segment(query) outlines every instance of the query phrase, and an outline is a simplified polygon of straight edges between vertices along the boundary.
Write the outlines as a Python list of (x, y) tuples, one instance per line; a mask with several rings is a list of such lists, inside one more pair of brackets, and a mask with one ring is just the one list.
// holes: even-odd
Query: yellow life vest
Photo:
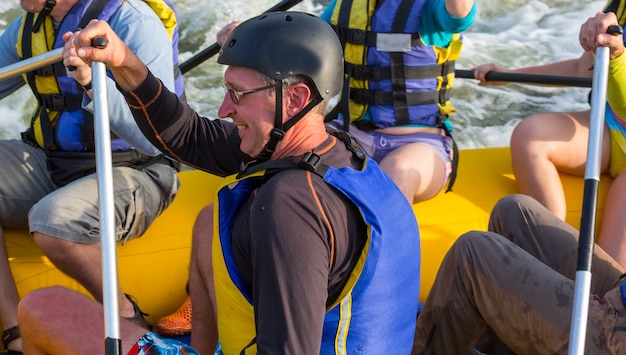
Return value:
[(344, 46), (346, 84), (345, 84), (338, 110), (344, 117), (349, 114), (350, 122), (362, 120), (369, 109), (367, 129), (382, 128), (399, 125), (416, 125), (439, 126), (454, 109), (449, 99), (449, 90), (452, 86), (454, 78), (454, 64), (461, 51), (462, 43), (460, 34), (453, 34), (450, 43), (445, 47), (424, 45), (418, 30), (425, 0), (414, 0), (410, 2), (363, 0), (338, 0), (331, 15), (331, 22)]
[[(22, 75), (39, 101), (32, 118), (30, 131), (25, 135), (42, 148), (74, 151), (93, 150), (93, 124), (91, 114), (81, 109), (82, 91), (72, 78), (68, 76), (61, 61), (51, 65)], [(52, 17), (48, 15), (41, 19), (36, 14), (25, 12), (22, 18), (16, 47), (19, 58), (28, 58), (47, 53), (51, 50), (63, 46), (62, 34), (67, 30), (74, 30), (79, 27), (86, 25), (91, 18), (86, 17), (95, 17), (108, 21), (122, 4), (122, 0), (103, 1), (99, 0), (78, 2), (66, 15), (59, 29), (55, 29)], [(170, 0), (143, 0), (157, 15), (163, 23), (170, 37), (174, 51), (176, 90), (179, 96), (183, 96), (182, 75), (178, 70), (177, 59), (178, 55), (177, 44), (178, 39), (176, 13)], [(57, 127), (61, 114), (67, 117), (63, 122), (63, 128)], [(66, 138), (59, 138), (58, 129), (64, 129), (69, 132), (59, 135)]]

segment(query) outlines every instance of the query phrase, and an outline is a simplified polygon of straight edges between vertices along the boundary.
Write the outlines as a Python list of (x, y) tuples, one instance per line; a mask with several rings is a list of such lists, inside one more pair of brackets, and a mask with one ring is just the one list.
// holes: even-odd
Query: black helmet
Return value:
[(281, 80), (294, 75), (301, 75), (311, 78), (323, 99), (329, 98), (339, 93), (343, 84), (343, 49), (337, 36), (331, 27), (320, 18), (310, 14), (301, 12), (275, 12), (257, 16), (242, 23), (235, 28), (223, 45), (217, 59), (218, 63), (255, 69), (276, 80)]

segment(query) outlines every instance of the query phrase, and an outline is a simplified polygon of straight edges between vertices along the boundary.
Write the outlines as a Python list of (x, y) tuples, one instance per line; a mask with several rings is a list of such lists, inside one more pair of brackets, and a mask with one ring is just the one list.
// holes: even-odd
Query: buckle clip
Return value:
[(298, 166), (309, 171), (316, 172), (320, 166), (321, 164), (321, 157), (317, 154), (311, 151), (312, 152), (306, 152), (303, 157), (301, 161), (298, 164)]

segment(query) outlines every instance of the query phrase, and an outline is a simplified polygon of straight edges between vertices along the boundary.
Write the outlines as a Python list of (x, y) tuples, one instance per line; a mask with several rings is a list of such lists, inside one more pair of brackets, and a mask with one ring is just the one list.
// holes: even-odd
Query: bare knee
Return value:
[(44, 322), (55, 318), (55, 311), (60, 302), (65, 302), (68, 290), (59, 286), (52, 286), (35, 290), (25, 295), (21, 300), (18, 307), (18, 322), (23, 329), (28, 329), (30, 325), (36, 324), (40, 325)]
[(544, 129), (542, 124), (546, 119), (542, 113), (538, 113), (523, 119), (513, 130), (510, 142), (510, 148), (513, 160), (524, 154), (529, 154), (529, 151), (534, 147), (533, 143), (540, 142), (542, 133)]

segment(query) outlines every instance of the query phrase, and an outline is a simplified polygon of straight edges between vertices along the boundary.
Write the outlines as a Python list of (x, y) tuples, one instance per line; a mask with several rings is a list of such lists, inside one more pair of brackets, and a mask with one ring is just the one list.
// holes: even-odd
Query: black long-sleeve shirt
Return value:
[[(235, 261), (252, 296), (255, 312), (258, 354), (290, 353), (295, 354), (319, 354), (323, 321), (327, 306), (336, 300), (359, 257), (366, 240), (366, 226), (358, 210), (343, 194), (324, 182), (320, 176), (302, 169), (286, 169), (274, 175), (255, 190), (236, 218), (232, 235), (232, 244)], [(145, 82), (132, 93), (125, 93), (139, 127), (151, 142), (166, 154), (191, 166), (219, 175), (238, 173), (241, 163), (253, 160), (239, 149), (240, 139), (234, 124), (221, 120), (211, 120), (201, 117), (162, 85), (150, 74)], [(361, 162), (335, 137), (330, 137), (314, 151), (319, 154), (326, 165), (337, 167), (350, 166), (359, 169)]]

